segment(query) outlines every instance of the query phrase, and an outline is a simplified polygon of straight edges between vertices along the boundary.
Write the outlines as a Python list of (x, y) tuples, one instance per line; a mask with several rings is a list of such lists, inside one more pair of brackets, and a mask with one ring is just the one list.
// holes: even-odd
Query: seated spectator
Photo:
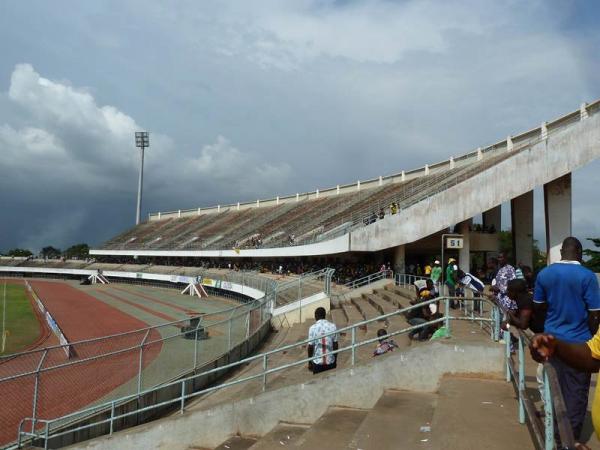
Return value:
[(390, 210), (392, 215), (397, 214), (398, 212), (398, 206), (396, 202), (392, 202), (392, 204), (390, 206)]
[(379, 220), (383, 219), (385, 216), (385, 212), (383, 208), (381, 208), (378, 215)]
[[(438, 307), (437, 302), (427, 304), (420, 308), (415, 308), (406, 315), (408, 323), (412, 326), (416, 326), (424, 324), (431, 320), (434, 315), (438, 313)], [(409, 339), (416, 339), (420, 341), (427, 340), (434, 330), (429, 325), (409, 331)], [(427, 290), (422, 290), (419, 295), (419, 299), (409, 302), (414, 305), (435, 298), (435, 292)]]
[(307, 348), (308, 353), (308, 357), (313, 359), (309, 361), (308, 367), (314, 374), (329, 370), (336, 367), (337, 354), (330, 353), (338, 349), (338, 335), (337, 333), (324, 336), (329, 333), (333, 333), (337, 330), (336, 325), (326, 320), (326, 311), (324, 307), (320, 307), (315, 310), (314, 316), (316, 321), (309, 329), (308, 338), (310, 342)]
[[(430, 279), (419, 279), (412, 284), (415, 286), (416, 296), (416, 300), (421, 300), (421, 294), (423, 291), (427, 291), (433, 294), (433, 296), (436, 296), (433, 281)], [(411, 304), (415, 304), (413, 301)]]
[(388, 352), (394, 350), (394, 348), (398, 348), (398, 345), (392, 340), (394, 339), (387, 338), (387, 334), (386, 330), (382, 328), (377, 331), (377, 335), (379, 339), (379, 343), (374, 351), (373, 356), (378, 356)]

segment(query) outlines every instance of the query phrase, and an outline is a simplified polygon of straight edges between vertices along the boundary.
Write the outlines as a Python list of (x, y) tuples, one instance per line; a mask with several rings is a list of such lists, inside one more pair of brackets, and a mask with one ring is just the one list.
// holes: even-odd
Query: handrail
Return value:
[(351, 281), (344, 284), (343, 286), (351, 289), (355, 289), (362, 286), (369, 285), (374, 282), (383, 279), (393, 278), (393, 271), (385, 269), (387, 270), (381, 270), (373, 273)]
[[(544, 391), (542, 397), (544, 404), (544, 414), (543, 428), (541, 424), (541, 419), (537, 416), (535, 406), (527, 394), (525, 386), (525, 350), (531, 343), (532, 332), (514, 327), (510, 327), (509, 330), (504, 330), (506, 369), (506, 380), (509, 382), (514, 379), (519, 403), (519, 422), (524, 424), (527, 418), (532, 426), (533, 433), (539, 447), (545, 450), (552, 450), (556, 449), (555, 434), (555, 421), (557, 427), (561, 446), (557, 450), (575, 450), (575, 442), (571, 426), (566, 415), (566, 406), (554, 367), (548, 361), (542, 364), (542, 372), (544, 380)], [(511, 356), (511, 333), (512, 329), (516, 330), (518, 346), (517, 350), (518, 356), (517, 366)], [(506, 309), (494, 299), (494, 303), (499, 310), (506, 314)]]
[[(311, 358), (303, 358), (294, 362), (275, 367), (268, 368), (269, 356), (309, 344), (311, 340), (305, 339), (301, 341), (287, 345), (188, 377), (152, 388), (141, 391), (137, 394), (121, 397), (117, 399), (50, 420), (46, 420), (27, 418), (23, 419), (19, 429), (19, 446), (23, 437), (32, 437), (45, 439), (46, 445), (49, 438), (56, 437), (75, 431), (86, 429), (105, 423), (110, 423), (111, 435), (114, 421), (129, 416), (173, 404), (179, 404), (182, 413), (185, 407), (185, 400), (196, 397), (200, 395), (259, 378), (263, 378), (263, 390), (265, 389), (268, 375), (308, 362)], [(356, 330), (371, 323), (385, 320), (393, 316), (397, 316), (432, 303), (441, 302), (445, 303), (445, 316), (419, 325), (402, 328), (396, 331), (388, 333), (389, 337), (405, 333), (438, 323), (443, 323), (450, 330), (450, 320), (467, 320), (490, 323), (496, 327), (498, 321), (493, 318), (477, 317), (454, 317), (450, 315), (450, 301), (458, 299), (465, 301), (488, 300), (484, 299), (468, 299), (453, 297), (443, 297), (429, 300), (341, 328), (324, 336), (350, 332), (352, 339), (351, 344), (330, 353), (337, 354), (349, 350), (352, 354), (351, 362), (354, 366), (356, 349), (377, 341), (377, 337), (360, 341), (356, 341)], [(187, 394), (184, 387), (189, 386), (195, 379), (242, 366), (257, 360), (263, 360), (263, 370), (257, 374), (206, 388)], [(129, 409), (125, 414), (115, 414), (115, 405), (119, 404), (168, 387), (182, 385), (181, 395), (173, 399), (133, 410)], [(86, 420), (86, 424), (77, 428), (55, 433), (51, 432), (51, 425), (64, 423), (68, 419), (97, 413), (104, 410), (111, 411), (110, 418), (96, 421)], [(46, 425), (42, 434), (36, 432), (34, 426), (31, 432), (22, 432), (22, 426), (25, 422), (34, 420)], [(496, 307), (492, 302), (492, 308)]]

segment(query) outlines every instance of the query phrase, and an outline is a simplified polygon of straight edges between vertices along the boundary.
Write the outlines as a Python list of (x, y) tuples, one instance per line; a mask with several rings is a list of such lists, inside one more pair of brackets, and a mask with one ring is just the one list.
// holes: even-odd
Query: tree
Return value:
[(63, 254), (66, 258), (70, 259), (74, 258), (79, 259), (86, 259), (89, 255), (89, 246), (85, 243), (81, 243), (72, 246), (65, 250)]
[(60, 249), (55, 248), (51, 246), (46, 246), (48, 247), (44, 247), (41, 251), (41, 256), (45, 258), (51, 258), (49, 259), (60, 257), (61, 253)]
[(30, 250), (26, 249), (19, 248), (15, 248), (8, 251), (7, 256), (18, 257), (27, 257), (32, 256), (32, 252)]
[[(583, 250), (584, 255), (590, 258), (584, 261), (584, 265), (594, 272), (600, 272), (600, 251), (596, 250), (588, 249)], [(587, 240), (592, 241), (596, 247), (600, 247), (600, 238), (587, 238)]]

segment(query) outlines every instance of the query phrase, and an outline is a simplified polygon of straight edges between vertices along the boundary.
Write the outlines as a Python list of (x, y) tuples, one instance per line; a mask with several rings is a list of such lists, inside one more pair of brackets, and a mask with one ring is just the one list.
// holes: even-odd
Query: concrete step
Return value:
[(373, 307), (378, 311), (380, 315), (391, 313), (397, 311), (398, 308), (388, 301), (383, 298), (378, 294), (374, 293), (375, 294), (370, 294), (365, 297)]
[(342, 304), (342, 308), (348, 320), (348, 325), (351, 325), (360, 322), (364, 320), (363, 316), (361, 314), (354, 304), (347, 303)]
[(390, 303), (397, 308), (401, 308), (405, 307), (409, 305), (409, 300), (389, 290), (385, 289), (379, 289), (375, 291), (375, 294), (379, 296), (383, 299)]
[(258, 440), (255, 444), (250, 447), (250, 450), (270, 450), (279, 449), (282, 447), (290, 446), (297, 442), (309, 427), (309, 425), (298, 424), (280, 423), (272, 430)]
[(330, 313), (332, 321), (337, 327), (338, 328), (342, 328), (346, 326), (347, 326), (348, 322), (343, 310), (344, 309), (338, 308), (334, 308), (336, 309), (331, 309)]
[(525, 449), (534, 448), (527, 426), (518, 424), (518, 404), (512, 384), (499, 380), (451, 377), (446, 377), (441, 380), (438, 396), (437, 404), (431, 425), (431, 437), (430, 441), (432, 449), (446, 449), (479, 450), (483, 448), (488, 450)]
[(295, 443), (291, 448), (310, 450), (320, 449), (335, 450), (347, 449), (353, 437), (354, 432), (360, 425), (369, 412), (366, 410), (333, 407), (328, 409)]
[(399, 287), (392, 284), (385, 286), (385, 289), (392, 293), (393, 293), (401, 297), (410, 301), (410, 300), (414, 299), (416, 294), (414, 289), (408, 289)]
[[(351, 301), (356, 307), (360, 312), (364, 319), (365, 320), (374, 319), (380, 315), (378, 311), (364, 298), (365, 294), (363, 294), (363, 298), (353, 298)], [(370, 324), (367, 328), (373, 328), (377, 326), (377, 324)]]
[(213, 450), (245, 450), (250, 448), (256, 443), (257, 439), (253, 438), (237, 436), (233, 436), (218, 446)]
[(409, 449), (430, 448), (427, 444), (430, 437), (428, 431), (421, 427), (430, 427), (436, 404), (436, 394), (389, 390), (384, 393), (362, 423), (354, 435), (351, 447), (364, 450), (399, 449)]

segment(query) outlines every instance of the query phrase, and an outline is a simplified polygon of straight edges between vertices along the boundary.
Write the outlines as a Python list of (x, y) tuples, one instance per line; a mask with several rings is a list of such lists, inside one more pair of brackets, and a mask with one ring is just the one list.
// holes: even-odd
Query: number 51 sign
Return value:
[(455, 237), (450, 237), (446, 239), (446, 248), (449, 249), (462, 249), (463, 247), (463, 239), (462, 237), (458, 237), (454, 238)]

